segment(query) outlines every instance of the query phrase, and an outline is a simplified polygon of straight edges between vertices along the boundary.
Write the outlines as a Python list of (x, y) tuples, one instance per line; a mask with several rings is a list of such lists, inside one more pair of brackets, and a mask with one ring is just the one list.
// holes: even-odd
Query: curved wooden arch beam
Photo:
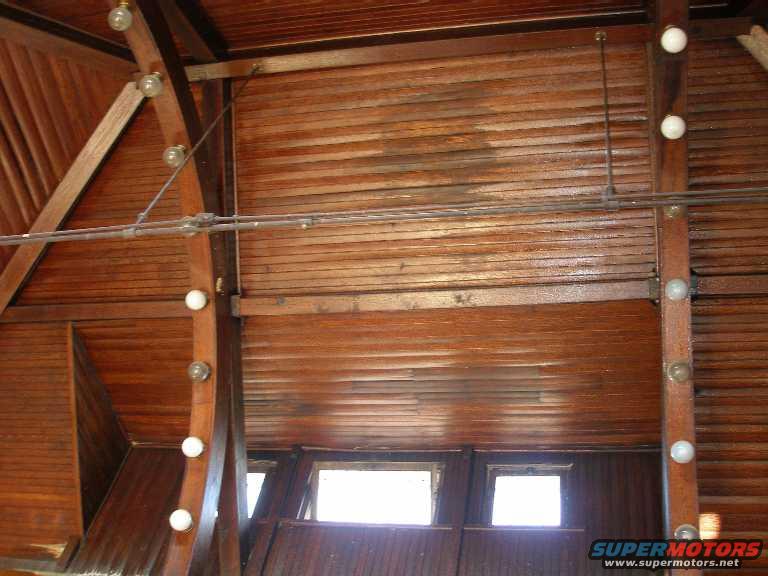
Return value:
[[(206, 447), (200, 458), (188, 458), (178, 507), (190, 511), (194, 524), (188, 532), (174, 532), (169, 545), (163, 574), (175, 576), (201, 573), (211, 546), (221, 485), (226, 445), (228, 408), (227, 361), (224, 328), (229, 311), (226, 286), (220, 286), (217, 294), (217, 277), (225, 278), (225, 255), (222, 237), (199, 234), (187, 239), (190, 270), (191, 287), (208, 293), (209, 303), (201, 310), (193, 313), (193, 360), (207, 363), (212, 371), (205, 382), (193, 383), (190, 435), (203, 439)], [(189, 151), (203, 133), (182, 63), (167, 24), (156, 1), (136, 0), (132, 7), (134, 23), (126, 32), (126, 37), (143, 74), (161, 73), (164, 86), (162, 93), (153, 99), (166, 145), (184, 145)], [(218, 196), (209, 174), (210, 165), (205, 154), (204, 146), (178, 176), (182, 209), (185, 216), (204, 212), (217, 213), (219, 208)], [(108, 2), (112, 8), (117, 2)]]

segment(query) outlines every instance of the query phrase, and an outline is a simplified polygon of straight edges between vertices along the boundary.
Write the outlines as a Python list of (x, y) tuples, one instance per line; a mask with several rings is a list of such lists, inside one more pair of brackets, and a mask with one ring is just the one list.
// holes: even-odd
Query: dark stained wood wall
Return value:
[[(142, 300), (182, 298), (189, 286), (187, 257), (183, 238), (165, 237), (127, 240), (107, 240), (55, 244), (50, 248), (18, 298), (19, 304), (138, 301)], [(135, 220), (172, 172), (162, 161), (163, 142), (153, 105), (150, 101), (131, 124), (113, 154), (89, 188), (64, 226), (68, 229), (129, 223)], [(152, 213), (150, 220), (173, 219), (181, 216), (177, 189), (174, 184)]]
[(63, 324), (34, 324), (18, 325), (8, 324), (0, 330), (0, 472), (0, 557), (36, 559), (53, 559), (61, 553), (69, 537), (80, 535), (79, 489), (76, 478), (71, 389), (68, 382), (67, 327)]
[(113, 406), (131, 440), (137, 442), (179, 443), (188, 435), (191, 389), (186, 370), (192, 359), (192, 328), (190, 319), (167, 319), (86, 322), (78, 324), (78, 330), (89, 352), (92, 362), (111, 397)]
[[(27, 232), (86, 141), (124, 85), (125, 81), (52, 53), (40, 51), (0, 38), (0, 234), (19, 234)], [(4, 267), (15, 248), (3, 245), (0, 249), (0, 270)]]
[[(534, 51), (274, 75), (257, 79), (237, 104), (236, 135), (239, 213), (258, 214), (474, 204), (520, 203), (598, 198), (605, 183), (605, 159), (598, 47)], [(362, 227), (325, 226), (307, 230), (278, 230), (242, 234), (240, 247), (243, 294), (276, 295), (490, 286), (652, 277), (656, 244), (652, 216), (647, 210), (605, 214), (528, 215), (381, 224)], [(646, 65), (643, 47), (639, 45), (610, 46), (608, 60), (617, 189), (620, 193), (648, 192), (650, 180), (645, 85)]]
[(168, 521), (169, 514), (176, 508), (184, 467), (184, 458), (180, 450), (134, 447), (130, 451), (108, 498), (96, 517), (68, 571), (72, 574), (123, 574), (127, 576), (146, 576), (160, 573), (165, 550), (171, 531)]
[[(701, 299), (694, 307), (694, 366), (697, 391), (696, 408), (700, 510), (710, 534), (716, 529), (723, 538), (757, 538), (768, 541), (768, 299), (764, 298)], [(768, 555), (764, 554), (762, 560), (748, 564), (754, 571), (741, 570), (745, 573), (765, 574), (768, 569)]]
[(436, 576), (456, 573), (455, 544), (456, 540), (454, 530), (449, 527), (397, 527), (334, 525), (322, 525), (313, 523), (287, 522), (280, 527), (264, 572), (264, 576), (308, 576), (366, 574), (372, 576)]
[[(690, 189), (764, 187), (768, 185), (768, 73), (736, 40), (694, 42), (691, 48), (689, 74), (689, 141)], [(750, 206), (702, 207), (691, 209), (691, 256), (693, 269), (701, 275), (768, 273), (768, 207), (764, 205)]]
[(87, 528), (108, 492), (129, 448), (129, 443), (121, 424), (113, 409), (109, 395), (89, 357), (88, 352), (76, 331), (72, 328), (71, 335), (72, 370), (74, 379), (76, 403), (79, 472), (82, 509), (85, 527)]
[(247, 439), (250, 447), (286, 447), (296, 444), (335, 447), (454, 448), (471, 443), (479, 447), (510, 446), (649, 445), (659, 442), (659, 331), (656, 310), (649, 302), (629, 301), (608, 303), (322, 315), (257, 317), (246, 319), (243, 337), (243, 365)]

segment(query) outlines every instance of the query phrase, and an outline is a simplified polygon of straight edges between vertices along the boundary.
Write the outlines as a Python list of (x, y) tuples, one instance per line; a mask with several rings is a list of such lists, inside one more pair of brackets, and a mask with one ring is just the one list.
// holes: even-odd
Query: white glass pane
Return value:
[(496, 479), (493, 506), (492, 524), (496, 526), (561, 526), (561, 516), (560, 476), (498, 476)]
[(320, 469), (319, 474), (317, 513), (317, 520), (324, 521), (381, 524), (400, 524), (427, 525), (431, 524), (432, 508), (431, 471), (396, 471), (324, 470)]
[(247, 496), (248, 518), (252, 517), (266, 474), (258, 472), (260, 473), (247, 473)]

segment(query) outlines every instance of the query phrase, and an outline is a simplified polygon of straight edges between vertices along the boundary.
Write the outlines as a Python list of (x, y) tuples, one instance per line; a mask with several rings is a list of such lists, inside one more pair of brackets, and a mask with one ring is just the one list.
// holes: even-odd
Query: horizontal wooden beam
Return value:
[[(125, 129), (140, 107), (143, 97), (133, 82), (128, 82), (118, 96), (76, 158), (30, 228), (29, 233), (55, 232), (66, 218), (88, 185), (103, 163)], [(44, 243), (20, 245), (0, 275), (0, 313), (3, 312), (34, 267), (46, 248)]]
[(0, 324), (15, 323), (80, 321), (93, 320), (116, 320), (191, 317), (191, 312), (185, 305), (182, 297), (176, 300), (164, 301), (125, 302), (70, 304), (19, 306), (8, 307), (0, 316)]
[[(530, 50), (572, 47), (583, 45), (595, 45), (595, 34), (599, 31), (606, 31), (608, 44), (642, 43), (652, 39), (655, 27), (645, 24), (598, 26), (579, 28), (491, 35), (465, 38), (403, 43), (317, 51), (303, 53), (236, 59), (230, 61), (186, 67), (189, 81), (248, 76), (256, 66), (260, 73), (278, 73), (307, 70), (411, 61), (435, 58), (461, 57)], [(752, 22), (748, 17), (699, 21), (691, 29), (691, 37), (696, 38), (730, 37), (748, 33)]]
[(120, 45), (46, 18), (28, 10), (0, 2), (0, 37), (22, 45), (61, 57), (68, 58), (82, 64), (103, 70), (115, 75), (128, 77), (138, 69), (128, 49)]
[(696, 293), (699, 296), (742, 296), (761, 295), (768, 294), (768, 274), (762, 275), (740, 275), (718, 276), (703, 276), (697, 278)]
[(632, 281), (602, 282), (575, 284), (546, 285), (457, 290), (423, 291), (346, 295), (324, 295), (277, 297), (252, 297), (244, 298), (234, 297), (233, 312), (243, 317), (304, 314), (352, 313), (388, 311), (526, 305), (644, 299), (650, 298), (649, 280), (634, 280)]

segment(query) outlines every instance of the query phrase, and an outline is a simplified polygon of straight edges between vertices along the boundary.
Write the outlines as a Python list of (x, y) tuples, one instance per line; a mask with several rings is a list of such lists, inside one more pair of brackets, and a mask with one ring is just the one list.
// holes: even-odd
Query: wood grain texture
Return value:
[(448, 527), (393, 527), (371, 526), (344, 526), (295, 522), (284, 522), (279, 529), (263, 574), (267, 576), (320, 576), (326, 574), (369, 574), (373, 576), (435, 576), (456, 573), (455, 558), (450, 552), (454, 540), (452, 536), (455, 529)]
[[(143, 98), (133, 82), (126, 84), (69, 168), (28, 229), (29, 233), (51, 232), (57, 230), (74, 207), (89, 183), (119, 139), (125, 128), (139, 108)], [(0, 314), (6, 308), (45, 250), (46, 243), (19, 245), (0, 275)]]
[(73, 444), (73, 416), (70, 412), (70, 389), (68, 384), (67, 335), (65, 324), (29, 325), (5, 325), (0, 332), (0, 390), (3, 399), (0, 403), (0, 556), (36, 560), (55, 560), (64, 549), (70, 536), (81, 536), (78, 504), (79, 488), (76, 483), (74, 463), (77, 457)]
[(297, 444), (334, 447), (455, 448), (470, 444), (481, 446), (629, 446), (655, 444), (659, 441), (659, 326), (655, 309), (647, 300), (626, 302), (351, 314), (257, 317), (246, 319), (243, 336), (243, 366), (247, 440), (249, 447), (276, 448)]
[[(125, 83), (112, 75), (92, 68), (86, 63), (72, 61), (50, 47), (46, 49), (32, 48), (5, 38), (0, 33), (0, 191), (0, 234), (20, 234), (28, 231), (55, 190)], [(0, 268), (4, 267), (14, 252), (14, 247), (1, 247), (0, 252)]]
[[(765, 399), (768, 395), (768, 300), (764, 297), (747, 298), (701, 299), (693, 307), (693, 329), (694, 365), (697, 391), (696, 400), (696, 430), (698, 457), (700, 511), (711, 534), (715, 531), (723, 538), (757, 538), (768, 541), (768, 512), (765, 507), (768, 496), (768, 416)], [(768, 566), (768, 556), (765, 552), (760, 560), (745, 563), (744, 574), (764, 574)]]
[(110, 397), (99, 376), (80, 337), (74, 328), (70, 327), (70, 353), (72, 357), (75, 394), (77, 445), (83, 524), (87, 529), (107, 494), (117, 473), (130, 447), (121, 423), (114, 411)]
[(123, 424), (130, 439), (134, 442), (180, 443), (187, 435), (192, 390), (185, 370), (192, 359), (192, 328), (190, 319), (156, 319), (150, 320), (97, 321), (78, 323), (78, 329), (99, 377), (104, 384), (111, 398), (113, 406)]
[[(129, 302), (164, 299), (182, 299), (189, 286), (188, 258), (183, 238), (149, 238), (128, 240), (107, 240), (53, 244), (18, 297), (18, 303), (23, 305), (110, 302)], [(86, 192), (64, 226), (69, 229), (133, 222), (171, 173), (162, 160), (163, 144), (153, 102), (149, 101), (128, 129), (120, 144)], [(180, 216), (178, 185), (173, 185), (153, 213), (153, 219), (174, 219)]]
[[(734, 39), (691, 43), (689, 77), (689, 188), (694, 189), (761, 187), (768, 186), (768, 169), (764, 160), (768, 153), (768, 72)], [(699, 207), (690, 209), (691, 265), (698, 274), (705, 275), (768, 273), (768, 208), (762, 204), (747, 208), (736, 206)]]
[[(605, 182), (602, 106), (597, 46), (576, 48), (287, 74), (259, 78), (238, 101), (236, 119), (239, 213), (258, 214), (505, 203), (598, 197)], [(652, 275), (655, 246), (651, 212), (642, 210), (607, 214), (527, 215), (353, 226), (325, 226), (307, 229), (242, 233), (240, 248), (243, 293), (248, 296), (433, 289), (646, 278)], [(638, 45), (619, 45), (607, 49), (614, 136), (614, 166), (620, 193), (649, 192), (650, 177), (643, 48)]]
[(71, 574), (119, 574), (135, 576), (159, 575), (171, 531), (167, 518), (175, 510), (184, 469), (185, 459), (179, 450), (134, 447), (129, 452), (127, 458), (105, 503), (96, 517), (86, 539), (74, 559), (67, 572)]

